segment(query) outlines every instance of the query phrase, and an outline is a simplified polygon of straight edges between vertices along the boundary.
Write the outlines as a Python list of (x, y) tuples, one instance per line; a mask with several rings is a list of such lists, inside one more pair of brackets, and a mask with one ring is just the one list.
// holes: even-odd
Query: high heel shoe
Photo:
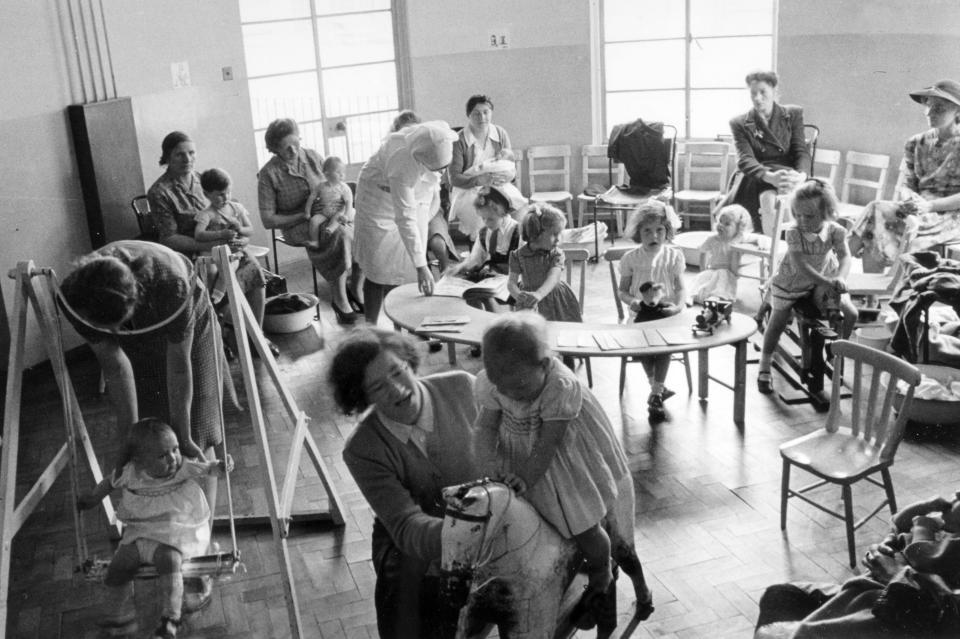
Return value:
[(346, 288), (346, 293), (348, 301), (352, 307), (356, 312), (361, 314), (365, 311), (363, 303), (359, 301), (359, 300), (355, 294), (348, 285)]
[(351, 325), (355, 323), (359, 317), (358, 313), (352, 311), (348, 312), (342, 311), (335, 302), (331, 301), (331, 306), (335, 314), (338, 323), (342, 325)]

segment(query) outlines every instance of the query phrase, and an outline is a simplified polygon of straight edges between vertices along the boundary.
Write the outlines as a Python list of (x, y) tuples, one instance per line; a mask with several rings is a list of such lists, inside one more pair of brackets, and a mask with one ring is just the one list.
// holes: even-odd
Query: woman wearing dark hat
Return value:
[(907, 139), (901, 170), (904, 180), (896, 201), (875, 201), (867, 206), (851, 230), (850, 247), (854, 255), (862, 254), (865, 271), (881, 271), (883, 267), (892, 264), (901, 253), (926, 249), (947, 242), (960, 240), (960, 81), (942, 80), (932, 86), (909, 94), (913, 100), (925, 106), (925, 113), (931, 129)]

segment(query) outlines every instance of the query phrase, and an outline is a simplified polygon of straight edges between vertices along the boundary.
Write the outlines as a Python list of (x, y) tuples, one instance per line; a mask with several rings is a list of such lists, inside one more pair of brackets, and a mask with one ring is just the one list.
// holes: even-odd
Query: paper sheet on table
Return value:
[(633, 331), (618, 331), (610, 335), (620, 344), (621, 348), (630, 349), (644, 348), (649, 345), (642, 330), (635, 330)]
[(591, 334), (581, 331), (567, 331), (557, 333), (556, 338), (556, 343), (559, 348), (594, 348), (595, 342)]
[(436, 326), (453, 325), (460, 325), (469, 323), (469, 317), (460, 315), (453, 315), (449, 316), (425, 316), (421, 322), (421, 326), (425, 326), (432, 325)]
[(658, 329), (659, 334), (668, 345), (679, 345), (695, 343), (698, 341), (690, 329), (676, 328), (670, 329)]
[(659, 332), (655, 329), (647, 329), (642, 332), (649, 346), (666, 346), (667, 342), (661, 337)]
[(593, 337), (599, 347), (604, 351), (611, 350), (618, 350), (622, 348), (611, 333), (607, 332), (599, 332), (593, 334)]
[(415, 332), (444, 333), (461, 333), (463, 329), (459, 326), (447, 325), (428, 325), (420, 324), (415, 330)]

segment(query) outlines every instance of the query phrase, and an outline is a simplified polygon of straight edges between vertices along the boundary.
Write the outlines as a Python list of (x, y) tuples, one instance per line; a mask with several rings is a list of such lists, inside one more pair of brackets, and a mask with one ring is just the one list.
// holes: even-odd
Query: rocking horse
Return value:
[[(584, 580), (575, 578), (582, 561), (573, 539), (565, 539), (524, 500), (505, 484), (484, 479), (443, 489), (446, 511), (442, 532), (442, 590), (449, 605), (460, 608), (457, 639), (481, 639), (496, 625), (501, 639), (548, 639), (572, 636), (581, 610), (577, 589)], [(653, 611), (652, 601), (634, 545), (632, 535), (634, 500), (631, 481), (626, 481), (620, 491), (614, 515), (606, 521), (614, 562), (629, 575), (639, 598), (633, 618), (621, 637), (628, 637), (639, 622), (648, 618)], [(604, 598), (613, 604), (597, 616), (597, 638), (610, 637), (616, 625), (616, 590), (614, 581)]]

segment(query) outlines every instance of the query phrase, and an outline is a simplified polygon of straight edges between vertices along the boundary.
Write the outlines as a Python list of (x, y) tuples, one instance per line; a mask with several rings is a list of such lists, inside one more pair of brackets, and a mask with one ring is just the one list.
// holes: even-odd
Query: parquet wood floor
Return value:
[[(668, 420), (652, 427), (647, 420), (645, 401), (648, 389), (640, 366), (630, 366), (624, 400), (617, 399), (618, 360), (594, 358), (595, 390), (623, 438), (637, 488), (636, 542), (655, 596), (656, 613), (632, 635), (640, 638), (751, 637), (758, 599), (766, 585), (792, 579), (835, 581), (849, 577), (842, 523), (804, 504), (790, 506), (787, 533), (779, 531), (779, 443), (818, 428), (823, 417), (808, 406), (787, 406), (756, 391), (753, 370), (749, 376), (746, 425), (740, 429), (731, 422), (731, 393), (717, 387), (706, 404), (687, 394), (681, 367), (673, 365), (668, 384), (679, 393), (667, 402)], [(377, 637), (372, 600), (374, 576), (369, 559), (372, 514), (340, 460), (341, 445), (353, 422), (337, 413), (325, 384), (328, 357), (343, 333), (325, 303), (320, 324), (298, 334), (271, 336), (281, 348), (280, 367), (300, 406), (311, 416), (310, 426), (348, 509), (344, 528), (306, 522), (293, 527), (289, 542), (305, 637), (329, 639)], [(19, 639), (97, 638), (95, 621), (102, 590), (76, 576), (73, 524), (67, 480), (61, 477), (14, 542), (7, 636)], [(185, 618), (182, 638), (272, 639), (289, 636), (281, 584), (268, 527), (241, 527), (238, 540), (248, 572), (218, 584), (210, 608)], [(960, 488), (960, 437), (950, 428), (913, 429), (900, 449), (892, 472), (900, 504)], [(18, 487), (22, 493), (62, 442), (60, 406), (50, 374), (40, 367), (28, 375), (25, 389)], [(239, 466), (234, 478), (237, 511), (265, 514), (254, 439), (243, 413), (230, 413), (229, 444)], [(96, 393), (97, 367), (90, 357), (78, 357), (70, 368), (94, 444), (102, 460), (110, 456), (116, 445), (109, 404)], [(587, 318), (615, 322), (606, 263), (588, 266)], [(282, 419), (278, 395), (269, 389), (264, 396), (278, 475), (292, 425)], [(155, 583), (143, 580), (136, 585), (142, 637), (153, 629), (158, 613)], [(323, 492), (308, 462), (301, 464), (297, 506), (306, 509), (325, 506)], [(108, 558), (113, 549), (101, 514), (85, 515), (89, 550)], [(307, 290), (310, 281), (305, 260), (284, 269), (292, 290)], [(886, 532), (885, 519), (873, 519), (857, 533), (859, 551)], [(724, 348), (711, 356), (714, 371), (731, 372), (734, 350)], [(428, 354), (424, 344), (424, 373), (447, 368), (446, 352)], [(857, 509), (863, 515), (874, 496), (869, 489), (854, 490)], [(757, 305), (752, 283), (741, 283), (744, 309)], [(458, 366), (475, 372), (481, 364), (460, 348)], [(620, 582), (622, 622), (630, 615), (628, 585)], [(230, 547), (226, 528), (219, 527), (215, 536), (224, 548)]]

